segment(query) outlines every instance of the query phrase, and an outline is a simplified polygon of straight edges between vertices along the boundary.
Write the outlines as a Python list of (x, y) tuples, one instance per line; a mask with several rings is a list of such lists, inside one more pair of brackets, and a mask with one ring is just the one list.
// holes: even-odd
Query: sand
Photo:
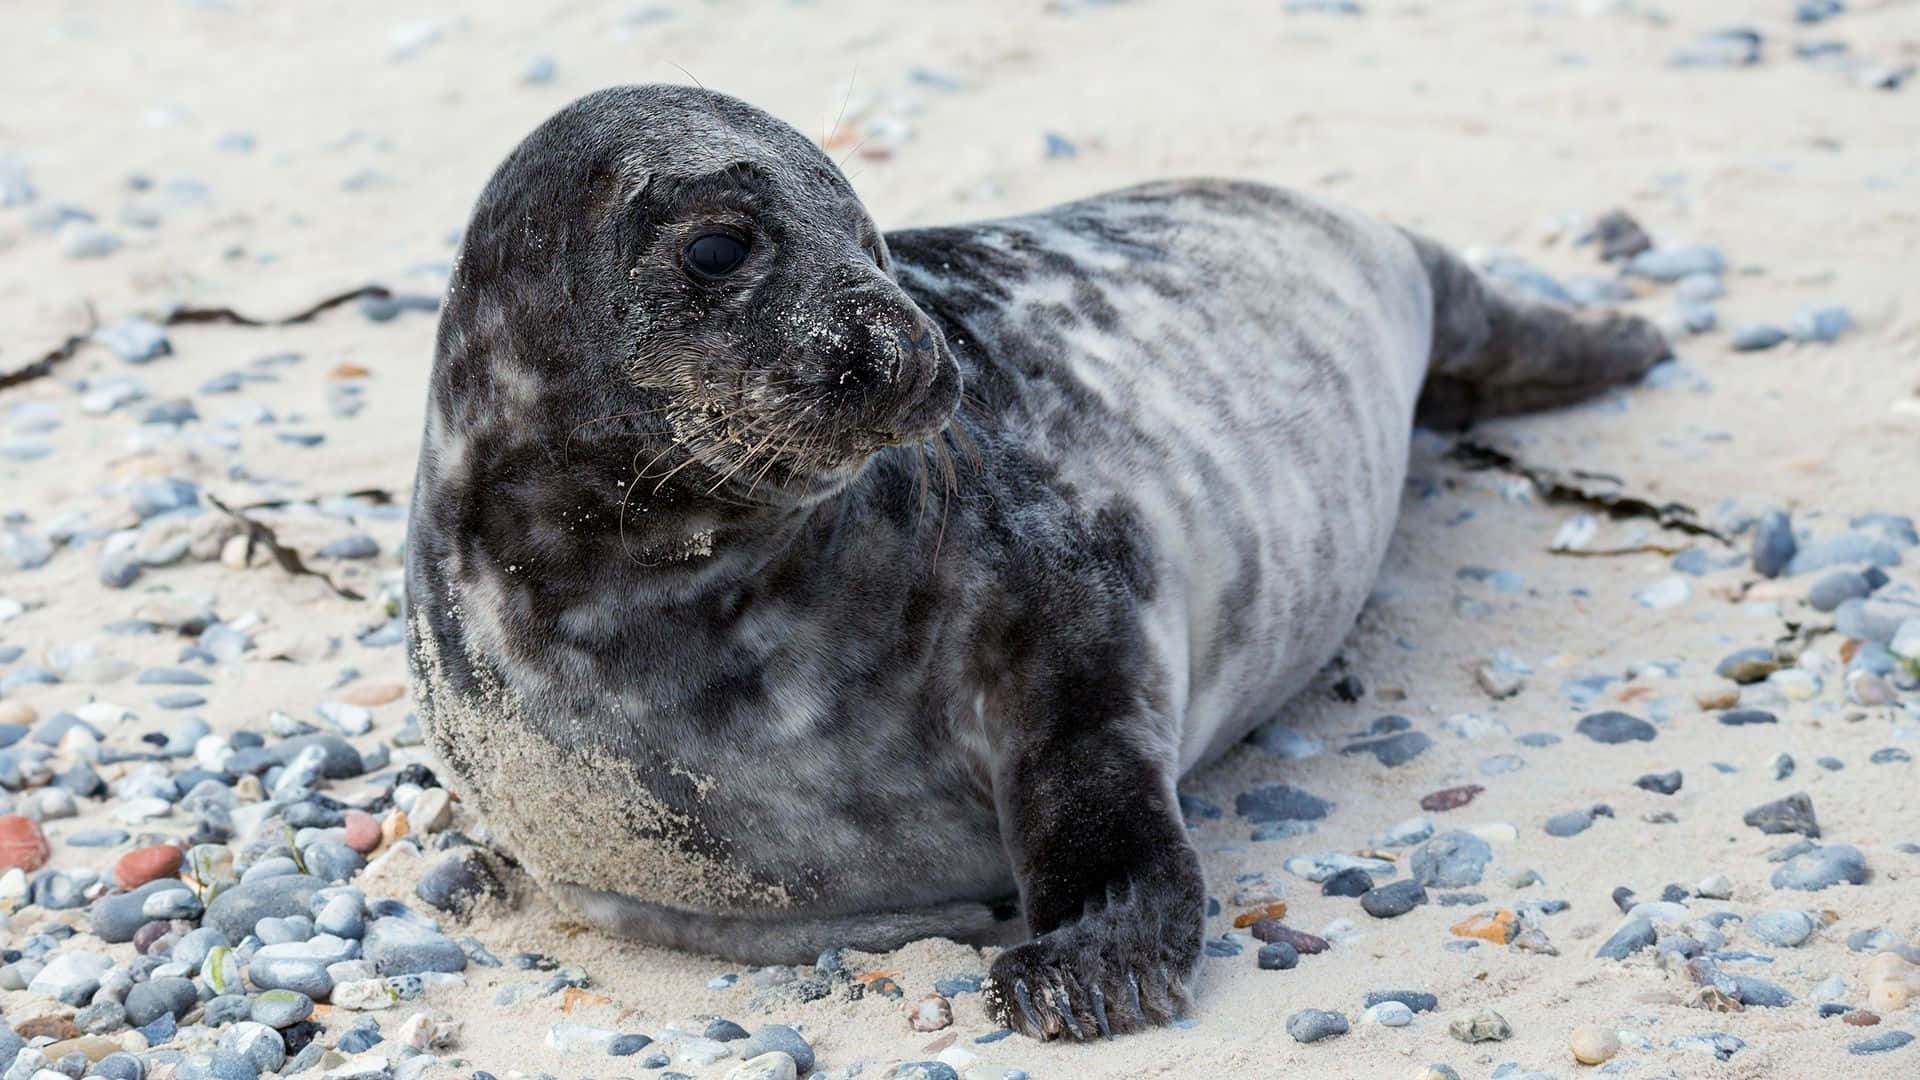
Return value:
[[(89, 303), (107, 320), (181, 300), (276, 314), (367, 281), (435, 293), (470, 202), (499, 158), (543, 116), (580, 93), (623, 81), (703, 81), (825, 137), (848, 102), (834, 141), (861, 196), (886, 228), (997, 215), (1151, 178), (1195, 173), (1254, 178), (1326, 193), (1459, 246), (1512, 252), (1557, 272), (1600, 269), (1563, 220), (1624, 206), (1660, 240), (1720, 243), (1732, 258), (1720, 323), (1784, 318), (1801, 303), (1843, 301), (1859, 324), (1837, 343), (1735, 355), (1721, 332), (1681, 342), (1679, 358), (1712, 389), (1636, 389), (1598, 406), (1490, 425), (1482, 434), (1539, 463), (1612, 472), (1638, 492), (1695, 505), (1785, 506), (1825, 535), (1859, 511), (1920, 511), (1920, 329), (1910, 277), (1920, 243), (1920, 90), (1877, 91), (1791, 57), (1793, 41), (1836, 37), (1888, 62), (1920, 52), (1920, 7), (1883, 0), (1811, 29), (1791, 25), (1784, 0), (1688, 0), (1655, 15), (1634, 3), (1370, 3), (1365, 17), (1280, 14), (1275, 4), (698, 4), (496, 3), (399, 12), (384, 4), (274, 5), (241, 3), (18, 3), (0, 33), (0, 150), (28, 162), (39, 202), (90, 207), (126, 244), (107, 259), (71, 260), (18, 209), (0, 212), (0, 370), (23, 364), (79, 326)], [(1847, 951), (1846, 934), (1882, 924), (1909, 943), (1920, 933), (1916, 808), (1913, 765), (1869, 765), (1867, 755), (1913, 734), (1913, 710), (1791, 707), (1764, 731), (1721, 728), (1686, 696), (1727, 650), (1770, 641), (1804, 613), (1797, 588), (1754, 604), (1743, 570), (1697, 578), (1681, 607), (1648, 611), (1630, 593), (1671, 573), (1662, 554), (1567, 559), (1545, 549), (1572, 509), (1514, 497), (1496, 474), (1463, 472), (1423, 442), (1413, 470), (1439, 494), (1409, 498), (1380, 592), (1344, 654), (1367, 694), (1347, 704), (1320, 687), (1278, 712), (1328, 750), (1294, 763), (1245, 746), (1185, 786), (1230, 808), (1194, 831), (1216, 896), (1256, 869), (1288, 885), (1289, 923), (1311, 931), (1349, 917), (1361, 936), (1288, 972), (1257, 971), (1248, 952), (1205, 962), (1194, 1025), (1089, 1047), (972, 1041), (992, 1028), (975, 993), (956, 998), (951, 1033), (912, 1032), (900, 1004), (871, 996), (752, 1013), (748, 985), (709, 991), (708, 980), (740, 968), (588, 932), (523, 884), (468, 928), (502, 957), (529, 948), (587, 968), (606, 1004), (495, 1003), (495, 991), (533, 975), (473, 969), (470, 989), (432, 999), (464, 1027), (448, 1054), (499, 1074), (634, 1075), (634, 1064), (547, 1049), (542, 1037), (561, 1018), (651, 1033), (704, 1014), (801, 1025), (828, 1074), (932, 1057), (949, 1033), (984, 1066), (1052, 1077), (1410, 1076), (1429, 1060), (1484, 1078), (1500, 1063), (1574, 1076), (1566, 1036), (1583, 1022), (1641, 1034), (1653, 1049), (1622, 1051), (1630, 1077), (1905, 1076), (1920, 1049), (1851, 1058), (1847, 1042), (1916, 1021), (1909, 1011), (1867, 1030), (1815, 1018), (1812, 1003), (1722, 1015), (1678, 1005), (1690, 987), (1641, 956), (1623, 965), (1591, 955), (1619, 918), (1607, 894), (1624, 883), (1646, 896), (1723, 871), (1737, 886), (1728, 910), (1833, 909), (1837, 921), (1769, 965), (1741, 967), (1799, 993), (1835, 973), (1859, 1002), (1868, 956)], [(172, 471), (245, 499), (384, 488), (404, 499), (412, 472), (434, 321), (417, 313), (374, 324), (347, 310), (287, 329), (175, 328), (175, 355), (135, 371), (90, 347), (50, 379), (0, 393), (0, 405), (44, 399), (68, 411), (52, 466), (0, 463), (0, 504), (45, 521), (96, 499), (112, 477)], [(310, 659), (241, 664), (202, 712), (217, 730), (262, 723), (271, 708), (306, 716), (344, 665), (372, 683), (405, 680), (400, 650), (362, 648), (351, 634), (386, 615), (278, 571), (196, 563), (152, 572), (127, 593), (98, 586), (91, 558), (68, 556), (30, 573), (0, 573), (0, 593), (29, 607), (0, 637), (42, 652), (128, 614), (155, 589), (215, 593), (223, 613), (256, 609)], [(1441, 827), (1511, 824), (1483, 888), (1495, 908), (1529, 895), (1571, 902), (1544, 923), (1561, 955), (1444, 950), (1449, 925), (1477, 909), (1429, 906), (1386, 924), (1280, 870), (1290, 854), (1363, 848), (1429, 791), (1471, 781), (1488, 790)], [(259, 484), (229, 482), (222, 452), (72, 411), (68, 380), (134, 373), (159, 401), (276, 350), (305, 353), (306, 363), (245, 394), (327, 442), (307, 450), (249, 432), (243, 460)], [(1739, 824), (1741, 811), (1795, 789), (1811, 793), (1829, 837), (1861, 846), (1876, 873), (1871, 886), (1800, 896), (1767, 888), (1769, 838)], [(1561, 680), (1677, 658), (1684, 677), (1615, 682), (1596, 707), (1681, 698), (1655, 743), (1602, 748), (1576, 736)], [(1285, 1018), (1305, 1006), (1359, 1013), (1363, 991), (1401, 987), (1439, 994), (1439, 1013), (1305, 1047), (1284, 1034)], [(1284, 781), (1336, 800), (1337, 810), (1311, 835), (1253, 844), (1230, 805), (1250, 785)], [(1739, 23), (1766, 31), (1766, 62), (1750, 68), (1673, 70), (1665, 57), (1700, 31)], [(1397, 770), (1337, 749), (1382, 713), (1406, 714), (1439, 745)], [(923, 942), (869, 965), (894, 969), (910, 1004), (941, 974), (984, 971), (985, 958), (961, 946)], [(1438, 721), (1468, 711), (1567, 740), (1542, 750), (1445, 734)], [(1536, 669), (1518, 697), (1494, 704), (1472, 681), (1472, 664), (1504, 646)], [(397, 578), (400, 525), (368, 521), (385, 552), (371, 568), (326, 568), (370, 597)], [(324, 394), (339, 364), (368, 367), (365, 410), (348, 420), (327, 415)], [(1467, 1047), (1445, 1025), (1485, 1005), (1513, 1023), (1511, 1041)], [(1570, 840), (1541, 832), (1549, 815), (1604, 800), (1617, 816)], [(1505, 595), (1454, 577), (1468, 563), (1517, 571), (1526, 589)], [(1726, 1063), (1669, 1042), (1713, 1030), (1748, 1044)], [(171, 643), (113, 639), (114, 653), (142, 665), (172, 663)], [(1678, 766), (1687, 785), (1670, 799), (1630, 787), (1639, 773)], [(17, 693), (44, 714), (85, 700), (72, 684)], [(1594, 547), (1694, 541), (1608, 524)], [(168, 180), (187, 174), (209, 186), (204, 206), (165, 204)], [(113, 220), (128, 198), (164, 203), (156, 229)], [(417, 869), (393, 863), (369, 887), (404, 896)], [(1488, 778), (1476, 764), (1493, 753), (1521, 753), (1525, 769)], [(308, 550), (338, 530), (317, 520), (282, 537)], [(1800, 761), (1792, 781), (1774, 782), (1764, 763), (1782, 749)], [(377, 737), (398, 731), (405, 702), (378, 707)], [(1496, 608), (1480, 620), (1455, 614), (1460, 592)], [(519, 81), (540, 55), (556, 61), (550, 83)], [(251, 154), (214, 148), (231, 131), (254, 133)], [(147, 696), (128, 684), (97, 692), (138, 708)], [(1546, 882), (1516, 893), (1504, 881), (1530, 867)], [(910, 80), (914, 67), (954, 80), (953, 90)], [(1044, 131), (1071, 142), (1073, 155), (1048, 157)], [(47, 826), (55, 839), (93, 821), (90, 814)], [(732, 1060), (682, 1071), (724, 1077)]]

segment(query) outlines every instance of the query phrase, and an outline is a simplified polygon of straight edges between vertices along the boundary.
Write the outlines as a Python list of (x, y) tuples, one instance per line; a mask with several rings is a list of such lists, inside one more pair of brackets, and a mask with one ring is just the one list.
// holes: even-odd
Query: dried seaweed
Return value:
[(0, 374), (0, 391), (50, 374), (55, 366), (70, 359), (91, 337), (98, 328), (98, 319), (93, 305), (89, 302), (86, 306), (88, 324), (86, 329), (75, 335), (70, 336), (60, 345), (50, 350), (39, 359), (18, 369)]
[(1700, 521), (1695, 509), (1676, 502), (1657, 503), (1638, 496), (1593, 486), (1597, 484), (1624, 487), (1625, 481), (1609, 474), (1577, 469), (1565, 471), (1527, 465), (1505, 452), (1487, 445), (1463, 439), (1456, 442), (1447, 454), (1450, 459), (1472, 470), (1496, 469), (1526, 478), (1550, 502), (1571, 503), (1602, 511), (1613, 517), (1638, 517), (1651, 519), (1662, 526), (1693, 535), (1706, 536), (1731, 546), (1730, 538)]
[(161, 321), (168, 326), (184, 324), (221, 323), (253, 327), (284, 326), (302, 324), (331, 309), (364, 297), (379, 299), (392, 298), (391, 290), (379, 285), (367, 285), (362, 287), (328, 297), (292, 315), (280, 318), (258, 319), (240, 313), (229, 307), (211, 308), (180, 307), (173, 310)]
[[(314, 496), (302, 499), (277, 499), (260, 501), (243, 505), (237, 508), (242, 512), (254, 510), (278, 510), (295, 505), (316, 505), (328, 496)], [(341, 494), (341, 498), (362, 500), (373, 505), (390, 505), (395, 502), (395, 496), (390, 490), (382, 488), (370, 488), (350, 491)]]
[(209, 493), (206, 498), (212, 505), (248, 527), (249, 559), (255, 546), (264, 547), (281, 568), (292, 574), (319, 578), (337, 595), (352, 601), (362, 601), (366, 597), (351, 589), (338, 585), (327, 575), (306, 566), (297, 552), (279, 542), (275, 533), (270, 527), (238, 510), (229, 507)]

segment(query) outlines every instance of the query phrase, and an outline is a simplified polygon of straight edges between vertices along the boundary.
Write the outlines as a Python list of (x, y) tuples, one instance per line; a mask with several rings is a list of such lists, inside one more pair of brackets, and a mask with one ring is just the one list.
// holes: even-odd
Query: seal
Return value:
[(881, 233), (835, 164), (798, 131), (733, 98), (686, 87), (631, 86), (591, 94), (553, 115), (506, 157), (475, 205), (439, 327), (408, 539), (408, 624), (418, 706), (434, 750), (495, 835), (543, 887), (605, 929), (744, 961), (800, 963), (839, 945), (879, 951), (928, 934), (1000, 945), (985, 991), (995, 1017), (1030, 1036), (1088, 1038), (1165, 1024), (1186, 1012), (1203, 939), (1204, 882), (1176, 802), (1176, 779), (1234, 744), (1321, 669), (1357, 615), (1393, 532), (1416, 409), (1450, 422), (1574, 401), (1643, 373), (1666, 349), (1649, 323), (1619, 314), (1584, 314), (1511, 295), (1432, 242), (1312, 197), (1258, 184), (1206, 180), (1154, 183), (995, 222)]

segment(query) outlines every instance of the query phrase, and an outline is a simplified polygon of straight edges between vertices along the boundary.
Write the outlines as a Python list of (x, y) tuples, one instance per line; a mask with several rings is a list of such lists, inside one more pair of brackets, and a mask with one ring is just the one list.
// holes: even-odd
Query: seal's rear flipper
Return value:
[(1420, 424), (1439, 429), (1456, 429), (1487, 417), (1551, 408), (1581, 401), (1617, 384), (1634, 381), (1669, 352), (1664, 336), (1647, 319), (1619, 312), (1584, 313), (1558, 304), (1528, 298), (1478, 273), (1462, 259), (1432, 240), (1407, 232), (1432, 283), (1434, 298), (1434, 333), (1429, 372), (1416, 412)]

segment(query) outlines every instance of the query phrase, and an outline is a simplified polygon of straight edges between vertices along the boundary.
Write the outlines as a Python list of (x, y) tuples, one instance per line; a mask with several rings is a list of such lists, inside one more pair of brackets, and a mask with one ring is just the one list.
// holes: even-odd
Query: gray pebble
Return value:
[(377, 918), (368, 926), (364, 939), (363, 954), (381, 975), (398, 975), (425, 972), (459, 972), (466, 967), (467, 959), (457, 944), (444, 935), (404, 918)]
[(1402, 915), (1428, 900), (1426, 892), (1420, 883), (1414, 880), (1406, 879), (1377, 887), (1363, 894), (1360, 899), (1361, 906), (1368, 914), (1381, 919), (1392, 918)]
[(1339, 1012), (1317, 1009), (1304, 1009), (1293, 1014), (1286, 1022), (1286, 1028), (1289, 1035), (1300, 1043), (1311, 1043), (1347, 1033), (1350, 1026), (1345, 1016)]
[(1789, 339), (1790, 334), (1774, 325), (1762, 323), (1741, 323), (1734, 326), (1731, 331), (1731, 345), (1737, 351), (1762, 351), (1773, 347)]
[(1817, 891), (1839, 884), (1864, 884), (1868, 876), (1868, 869), (1863, 854), (1852, 845), (1828, 845), (1794, 856), (1778, 868), (1771, 877), (1771, 883), (1775, 889), (1792, 889), (1804, 891)]
[(1411, 879), (1423, 886), (1454, 888), (1478, 884), (1492, 856), (1491, 848), (1484, 840), (1468, 832), (1456, 830), (1436, 836), (1414, 851), (1411, 861)]
[(1630, 741), (1651, 741), (1657, 736), (1657, 730), (1645, 720), (1620, 711), (1608, 711), (1588, 715), (1578, 722), (1575, 730), (1596, 742), (1607, 744), (1618, 744)]

